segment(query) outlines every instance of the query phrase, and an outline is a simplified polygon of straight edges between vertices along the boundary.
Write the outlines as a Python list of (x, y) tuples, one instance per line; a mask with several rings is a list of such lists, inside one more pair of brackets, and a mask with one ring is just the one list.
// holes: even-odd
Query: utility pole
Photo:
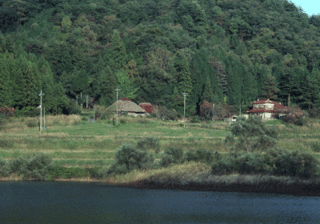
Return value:
[(81, 112), (83, 108), (82, 94), (82, 91), (80, 94), (81, 102), (80, 104), (81, 108)]
[(95, 103), (94, 106), (94, 117), (93, 115), (94, 119), (94, 124), (95, 122)]
[(44, 123), (43, 127), (45, 128), (46, 127), (45, 124), (45, 107), (44, 110)]
[(88, 109), (88, 95), (86, 95), (86, 109)]
[(42, 93), (42, 89), (39, 95), (40, 97), (40, 134), (42, 130), (42, 96), (46, 94), (44, 94)]
[(118, 86), (117, 89), (115, 91), (117, 96), (115, 97), (117, 97), (116, 108), (117, 124), (116, 124), (118, 127), (118, 92), (122, 90), (118, 89)]
[(186, 99), (187, 93), (185, 92), (183, 93), (184, 99), (184, 128), (186, 128), (185, 121), (185, 111)]

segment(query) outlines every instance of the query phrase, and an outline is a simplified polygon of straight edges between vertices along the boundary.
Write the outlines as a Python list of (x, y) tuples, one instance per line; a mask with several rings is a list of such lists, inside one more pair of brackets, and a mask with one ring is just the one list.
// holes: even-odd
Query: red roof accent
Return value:
[(152, 104), (147, 102), (143, 102), (138, 105), (146, 111), (146, 113), (151, 113), (152, 112), (154, 108)]

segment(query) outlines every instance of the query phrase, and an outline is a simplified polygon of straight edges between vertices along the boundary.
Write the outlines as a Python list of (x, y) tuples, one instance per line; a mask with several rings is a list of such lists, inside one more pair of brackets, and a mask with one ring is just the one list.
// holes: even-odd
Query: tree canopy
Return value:
[(287, 105), (291, 102), (309, 110), (320, 107), (320, 81), (320, 21), (319, 16), (309, 16), (288, 0), (225, 0), (221, 1), (211, 0), (164, 0), (160, 1), (150, 0), (104, 0), (76, 0), (20, 1), (0, 0), (0, 105), (9, 105), (19, 110), (37, 107), (40, 88), (48, 93), (45, 98), (49, 112), (61, 112), (67, 109), (68, 101), (76, 99), (81, 94), (87, 94), (97, 103), (107, 106), (114, 101), (114, 89), (117, 85), (122, 89), (124, 96), (138, 103), (145, 101), (180, 111), (182, 94), (185, 90), (188, 94), (187, 115), (200, 114), (200, 106), (205, 100), (217, 104), (226, 104), (250, 108), (252, 101), (259, 97), (267, 97), (278, 100)]

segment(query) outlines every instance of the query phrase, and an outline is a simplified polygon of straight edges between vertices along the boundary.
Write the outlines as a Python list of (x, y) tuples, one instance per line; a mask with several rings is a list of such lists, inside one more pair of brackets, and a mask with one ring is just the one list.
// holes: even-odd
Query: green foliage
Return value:
[(193, 161), (200, 162), (209, 163), (213, 162), (216, 157), (218, 157), (218, 154), (214, 154), (211, 150), (208, 150), (206, 149), (201, 148), (197, 150), (190, 149), (186, 154), (186, 160), (189, 161)]
[(243, 174), (266, 174), (284, 176), (292, 176), (297, 177), (308, 178), (313, 177), (316, 173), (319, 162), (312, 154), (298, 150), (291, 151), (286, 149), (274, 148), (266, 151), (266, 153), (264, 154), (260, 152), (248, 152), (232, 153), (216, 161), (212, 165), (212, 173), (221, 175), (224, 174), (238, 173)]
[(315, 175), (319, 162), (312, 154), (297, 149), (297, 150), (290, 151), (285, 149), (272, 149), (267, 151), (266, 155), (267, 159), (267, 163), (274, 166), (274, 173), (278, 175), (298, 176), (301, 177), (311, 177)]
[(247, 119), (242, 117), (232, 124), (231, 131), (227, 134), (225, 142), (231, 145), (230, 150), (235, 151), (243, 150), (248, 152), (253, 151), (258, 151), (265, 150), (271, 147), (274, 147), (277, 141), (277, 132), (273, 127), (268, 127), (262, 122), (260, 118), (256, 117), (250, 117)]
[(19, 158), (11, 160), (8, 164), (9, 174), (13, 173), (23, 178), (24, 179), (28, 179), (30, 178), (36, 180), (45, 180), (48, 178), (50, 171), (54, 168), (54, 164), (52, 158), (47, 155), (43, 154), (35, 154), (31, 155), (28, 155), (24, 157), (20, 156)]
[(102, 1), (98, 3), (53, 0), (47, 1), (11, 1), (5, 0), (1, 2), (0, 67), (0, 106), (5, 104), (21, 111), (25, 108), (37, 107), (40, 88), (45, 92), (44, 103), (50, 113), (68, 113), (68, 97), (73, 98), (81, 92), (87, 94), (101, 105), (108, 106), (114, 101), (115, 75), (120, 69), (125, 69), (129, 80), (122, 91), (125, 97), (175, 109), (181, 116), (183, 104), (182, 92), (186, 91), (188, 95), (186, 114), (199, 115), (200, 106), (205, 99), (211, 103), (227, 103), (231, 105), (247, 105), (258, 97), (276, 98), (275, 82), (280, 90), (278, 97), (281, 102), (290, 104), (290, 101), (309, 111), (320, 107), (319, 84), (319, 29), (319, 16), (309, 17), (293, 4), (287, 1), (260, 0), (226, 1), (194, 1), (190, 0), (172, 1)]
[(127, 73), (124, 69), (120, 69), (116, 74), (117, 81), (118, 87), (121, 90), (119, 94), (121, 98), (128, 98), (133, 100), (134, 99), (137, 97), (137, 92), (139, 89), (139, 87), (135, 87), (131, 78), (130, 79)]
[(164, 153), (161, 156), (161, 158), (160, 163), (162, 167), (165, 167), (170, 165), (171, 164), (179, 164), (184, 162), (184, 156), (183, 149), (179, 148), (174, 148), (170, 147), (170, 148), (165, 149)]
[(115, 71), (116, 71), (125, 67), (124, 66), (127, 62), (127, 58), (126, 49), (124, 43), (121, 41), (120, 34), (117, 30), (114, 30), (111, 42), (110, 52), (109, 50), (110, 67)]
[(3, 159), (0, 159), (0, 175), (1, 177), (6, 176), (8, 176), (10, 172), (10, 169), (9, 169), (7, 161)]
[(150, 137), (146, 137), (142, 139), (137, 142), (137, 148), (143, 150), (151, 150), (149, 149), (155, 150), (156, 153), (159, 153), (160, 151), (160, 139), (158, 137), (152, 136)]
[(264, 80), (264, 84), (263, 91), (264, 91), (263, 96), (266, 98), (273, 100), (277, 100), (278, 98), (277, 93), (278, 95), (279, 89), (277, 87), (275, 79), (272, 75), (268, 74), (265, 81)]
[(148, 169), (152, 168), (154, 159), (153, 155), (143, 151), (141, 151), (133, 146), (128, 144), (125, 144), (121, 146), (121, 148), (117, 151), (116, 156), (116, 162), (109, 168), (108, 173), (109, 174), (117, 174), (126, 173), (131, 171), (135, 169)]
[(72, 99), (70, 99), (69, 102), (69, 104), (67, 108), (67, 112), (66, 110), (65, 113), (70, 114), (79, 114), (81, 113), (81, 109), (79, 105), (76, 105), (76, 101)]

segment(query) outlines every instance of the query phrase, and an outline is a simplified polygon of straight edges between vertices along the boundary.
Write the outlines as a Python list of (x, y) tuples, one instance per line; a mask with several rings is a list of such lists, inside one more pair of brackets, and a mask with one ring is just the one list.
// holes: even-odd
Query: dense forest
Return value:
[(258, 98), (269, 97), (285, 104), (296, 104), (306, 111), (320, 107), (320, 16), (309, 17), (303, 10), (287, 0), (47, 0), (0, 0), (0, 106), (7, 105), (14, 108), (22, 114), (27, 114), (39, 105), (39, 95), (41, 88), (45, 94), (43, 101), (48, 113), (71, 113), (76, 102), (83, 103), (86, 95), (90, 96), (90, 103), (108, 106), (114, 102), (116, 86), (120, 89), (120, 97), (128, 98), (137, 103), (144, 101), (176, 110), (180, 116), (183, 112), (183, 92), (187, 93), (187, 115), (199, 114), (200, 105), (205, 101), (215, 104), (233, 105), (237, 109), (241, 104), (243, 111), (251, 107), (250, 103)]

